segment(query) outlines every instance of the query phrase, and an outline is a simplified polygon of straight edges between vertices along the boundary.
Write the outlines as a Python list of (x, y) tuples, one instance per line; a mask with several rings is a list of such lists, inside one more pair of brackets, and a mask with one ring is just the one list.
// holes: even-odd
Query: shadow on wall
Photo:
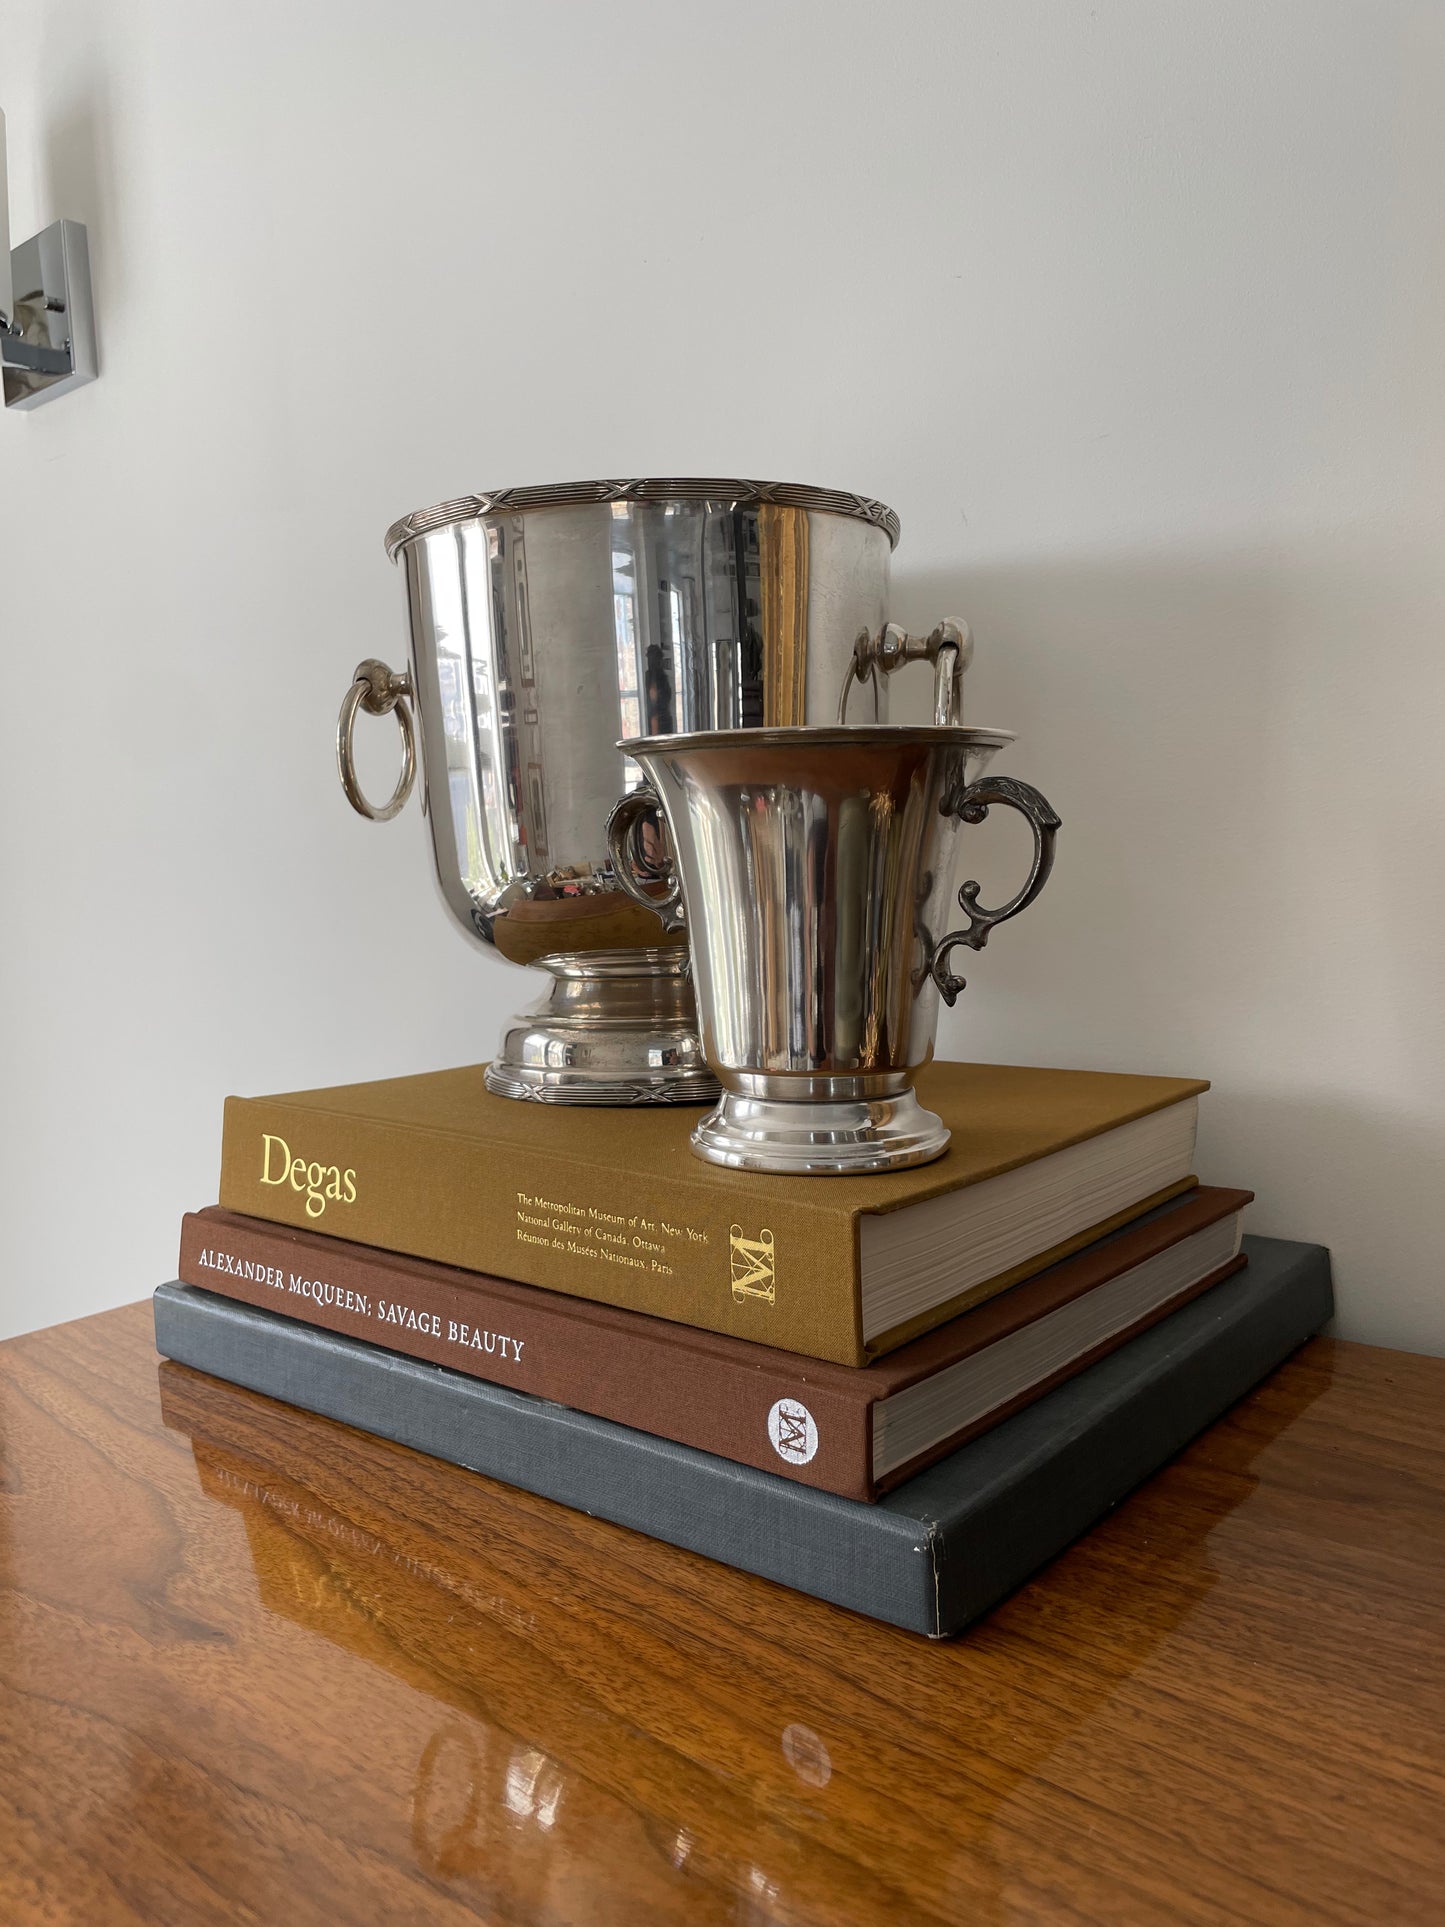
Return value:
[[(973, 960), (970, 989), (940, 1025), (940, 1055), (1207, 1075), (1215, 1085), (1203, 1108), (1200, 1163), (1206, 1177), (1257, 1189), (1251, 1229), (1332, 1244), (1345, 1335), (1376, 1280), (1391, 1314), (1377, 1340), (1441, 1350), (1435, 1193), (1445, 1161), (1445, 783), (1437, 740), (1445, 709), (1445, 670), (1438, 644), (1445, 576), (1440, 560), (1369, 531), (1274, 550), (1006, 561), (952, 574), (895, 575), (894, 616), (919, 629), (947, 614), (966, 616), (979, 641), (968, 689), (968, 720), (1016, 729), (1020, 740), (996, 765), (1042, 787), (1064, 819), (1056, 870), (1040, 901)], [(1025, 841), (992, 826), (967, 833), (960, 874), (981, 877), (987, 900), (1015, 886)]]
[[(973, 969), (974, 987), (991, 1012), (1025, 999), (1031, 1022), (1070, 1040), (1074, 1060), (1144, 1069), (1175, 1039), (1190, 991), (1211, 995), (1238, 967), (1241, 928), (1261, 918), (1276, 883), (1275, 864), (1260, 852), (1261, 820), (1270, 813), (1268, 741), (1273, 727), (1268, 639), (1280, 620), (1277, 586), (1265, 565), (1167, 567), (1122, 560), (1032, 563), (898, 581), (894, 610), (918, 628), (947, 613), (966, 616), (978, 640), (966, 696), (968, 720), (1016, 730), (1019, 740), (996, 765), (1042, 787), (1063, 818), (1057, 867), (1037, 906), (994, 938)], [(966, 873), (983, 875), (988, 896), (1007, 888), (1025, 850), (1023, 838), (991, 825), (963, 840)]]
[[(1252, 1186), (1258, 1195), (1246, 1225), (1255, 1234), (1298, 1238), (1329, 1244), (1335, 1257), (1337, 1297), (1344, 1320), (1341, 1335), (1349, 1336), (1353, 1312), (1372, 1317), (1372, 1341), (1445, 1354), (1440, 1325), (1442, 1255), (1437, 1201), (1445, 1142), (1440, 1116), (1370, 1104), (1348, 1091), (1271, 1095), (1243, 1092), (1220, 1080), (1202, 1105), (1198, 1160), (1203, 1174), (1212, 1180)], [(1397, 1322), (1393, 1335), (1379, 1329), (1380, 1318)]]
[[(39, 184), (42, 225), (59, 218), (81, 221), (88, 229), (96, 313), (103, 318), (109, 303), (117, 302), (124, 292), (126, 255), (123, 210), (115, 190), (117, 171), (112, 104), (109, 85), (103, 73), (93, 69), (74, 76), (48, 112), (43, 135), (43, 161)], [(54, 21), (47, 24), (47, 39), (54, 38)]]
[(1436, 1102), (1445, 1084), (1438, 945), (1445, 940), (1445, 778), (1436, 742), (1445, 707), (1445, 660), (1437, 646), (1439, 607), (1330, 551), (1306, 557), (1131, 558), (1005, 567), (899, 580), (894, 611), (916, 628), (947, 612), (965, 614), (980, 640), (968, 687), (969, 719), (1016, 729), (1020, 740), (998, 763), (1044, 787), (1065, 818), (1057, 870), (1038, 906), (993, 942), (1011, 938), (1010, 959), (1084, 1019), (1079, 991), (1088, 989), (1111, 1050), (1140, 1031), (1254, 1048), (1263, 1060), (1307, 1039), (1310, 1084), (1383, 1084)]

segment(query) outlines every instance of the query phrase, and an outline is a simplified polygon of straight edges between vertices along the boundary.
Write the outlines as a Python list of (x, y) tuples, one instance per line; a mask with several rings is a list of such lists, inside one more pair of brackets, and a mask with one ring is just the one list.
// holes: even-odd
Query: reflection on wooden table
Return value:
[(0, 1912), (10, 1923), (431, 1922), (1287, 1922), (1428, 1920), (1445, 1865), (1436, 1818), (1445, 1773), (1438, 1604), (1445, 1578), (1445, 1466), (1435, 1434), (1445, 1365), (1318, 1341), (1046, 1572), (962, 1640), (937, 1646), (170, 1365), (156, 1365), (139, 1307), (0, 1347)]

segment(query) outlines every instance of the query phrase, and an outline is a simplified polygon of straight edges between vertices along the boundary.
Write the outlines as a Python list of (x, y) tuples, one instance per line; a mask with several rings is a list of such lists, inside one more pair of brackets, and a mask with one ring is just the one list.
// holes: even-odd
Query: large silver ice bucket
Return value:
[[(406, 517), (387, 533), (387, 551), (403, 568), (410, 629), (410, 667), (403, 675), (374, 660), (361, 665), (341, 711), (337, 750), (343, 785), (360, 813), (384, 820), (403, 806), (415, 763), (414, 704), (437, 878), (447, 905), (465, 932), (518, 963), (543, 965), (554, 977), (550, 996), (507, 1026), (486, 1081), (502, 1094), (560, 1102), (708, 1101), (718, 1089), (700, 1051), (685, 942), (646, 902), (618, 890), (608, 859), (605, 826), (611, 806), (638, 781), (618, 738), (766, 726), (865, 725), (887, 719), (888, 670), (921, 658), (934, 664), (936, 720), (958, 722), (960, 682), (972, 646), (965, 627), (946, 621), (926, 637), (909, 637), (888, 621), (889, 560), (899, 527), (891, 509), (861, 496), (760, 481), (653, 479), (508, 489), (448, 502)], [(404, 771), (390, 802), (378, 808), (363, 796), (351, 757), (356, 712), (395, 713), (403, 731)], [(653, 848), (662, 850), (662, 824), (652, 819)]]
[[(964, 983), (949, 967), (958, 947), (982, 949), (993, 927), (1028, 907), (1048, 879), (1059, 822), (1047, 800), (1027, 783), (983, 772), (1010, 733), (983, 729), (881, 727), (864, 729), (707, 732), (623, 743), (650, 785), (623, 799), (613, 811), (608, 834), (616, 875), (626, 888), (643, 890), (653, 864), (637, 843), (659, 798), (666, 816), (677, 876), (657, 908), (689, 931), (704, 1053), (723, 1086), (722, 1099), (691, 1135), (701, 1157), (732, 1167), (814, 1174), (886, 1170), (926, 1162), (946, 1149), (949, 1131), (914, 1095), (911, 1075), (932, 1056), (939, 994), (951, 1004)], [(979, 907), (979, 884), (967, 881), (951, 903), (958, 826), (982, 821), (994, 804), (1021, 811), (1034, 830), (1034, 860), (1021, 890), (996, 910)], [(966, 923), (949, 930), (960, 908)]]

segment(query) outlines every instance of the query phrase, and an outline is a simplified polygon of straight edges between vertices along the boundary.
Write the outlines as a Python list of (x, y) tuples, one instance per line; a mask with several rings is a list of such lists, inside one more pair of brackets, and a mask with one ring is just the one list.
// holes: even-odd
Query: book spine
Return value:
[(739, 1363), (692, 1349), (687, 1327), (634, 1319), (624, 1331), (569, 1301), (522, 1288), (490, 1292), (486, 1278), (473, 1279), (263, 1223), (190, 1213), (183, 1219), (178, 1270), (180, 1282), (645, 1431), (842, 1496), (871, 1498), (871, 1437), (866, 1399), (844, 1397), (811, 1379), (805, 1358), (791, 1372), (767, 1363)]
[[(187, 1288), (162, 1285), (153, 1298), (157, 1348), (170, 1359), (870, 1616), (936, 1637), (959, 1632), (1054, 1556), (1306, 1340), (1332, 1312), (1328, 1254), (1318, 1247), (1249, 1238), (1249, 1267), (876, 1505), (861, 1505), (587, 1416)], [(162, 1413), (171, 1421), (163, 1373)]]
[(780, 1179), (745, 1188), (719, 1183), (707, 1168), (644, 1180), (624, 1169), (540, 1150), (259, 1099), (230, 1098), (225, 1107), (220, 1203), (226, 1210), (572, 1295), (846, 1365), (863, 1365), (857, 1229), (854, 1216), (810, 1203)]

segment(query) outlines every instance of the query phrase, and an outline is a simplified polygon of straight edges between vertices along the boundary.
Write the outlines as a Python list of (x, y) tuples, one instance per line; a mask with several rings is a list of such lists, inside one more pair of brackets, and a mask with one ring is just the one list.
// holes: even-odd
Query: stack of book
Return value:
[(227, 1101), (219, 1204), (184, 1219), (178, 1280), (155, 1294), (157, 1346), (169, 1358), (932, 1637), (955, 1633), (1055, 1554), (1321, 1326), (1332, 1311), (1328, 1257), (1316, 1247), (1241, 1238), (1248, 1192), (1200, 1186), (1194, 1173), (1198, 1080), (937, 1063), (918, 1076), (919, 1098), (952, 1129), (949, 1152), (934, 1164), (881, 1176), (797, 1179), (717, 1169), (691, 1155), (687, 1108), (585, 1109), (521, 1103), (487, 1093), (480, 1066), (321, 1091)]

